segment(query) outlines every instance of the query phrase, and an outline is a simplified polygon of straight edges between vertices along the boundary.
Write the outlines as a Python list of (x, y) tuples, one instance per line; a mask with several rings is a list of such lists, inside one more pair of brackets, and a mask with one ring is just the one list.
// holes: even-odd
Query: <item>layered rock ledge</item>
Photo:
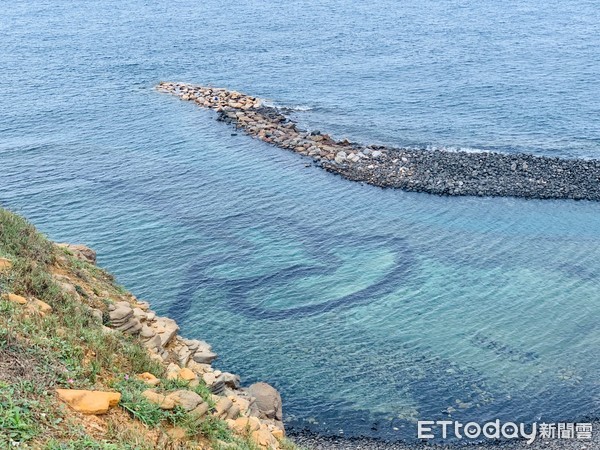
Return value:
[(336, 140), (330, 136), (317, 131), (302, 130), (278, 108), (266, 105), (258, 98), (221, 88), (206, 87), (183, 83), (161, 82), (156, 89), (173, 94), (182, 99), (216, 111), (219, 120), (229, 123), (253, 137), (281, 148), (290, 150), (310, 158), (327, 171), (338, 174), (348, 179), (378, 186), (442, 195), (501, 196), (548, 199), (600, 200), (600, 160), (567, 159), (521, 154), (508, 154), (492, 152), (431, 151), (424, 149), (411, 149), (353, 143), (347, 140)]
[[(179, 335), (179, 326), (173, 319), (158, 316), (146, 301), (141, 301), (131, 294), (125, 293), (121, 300), (109, 303), (106, 309), (87, 307), (89, 313), (107, 334), (120, 333), (132, 336), (140, 342), (152, 358), (165, 368), (166, 379), (179, 381), (184, 387), (174, 392), (161, 394), (157, 389), (161, 383), (160, 379), (148, 372), (135, 375), (137, 379), (145, 383), (149, 388), (142, 393), (145, 399), (166, 411), (179, 407), (198, 418), (213, 416), (226, 422), (230, 429), (241, 435), (248, 435), (257, 449), (274, 450), (281, 448), (285, 432), (282, 415), (282, 400), (278, 390), (264, 382), (258, 382), (244, 388), (238, 375), (215, 369), (212, 365), (217, 356), (207, 342), (196, 339), (188, 339)], [(102, 414), (119, 403), (121, 395), (109, 392), (57, 389), (58, 396), (76, 411), (86, 414)], [(97, 253), (84, 245), (64, 244), (56, 244), (82, 262), (95, 265)], [(27, 307), (38, 314), (47, 314), (52, 312), (51, 306), (38, 300), (30, 301), (20, 295), (8, 294), (8, 301)], [(78, 298), (84, 289), (77, 290), (77, 282), (64, 275), (55, 274), (54, 278), (61, 288)], [(202, 383), (210, 392), (213, 405), (209, 404), (194, 391)], [(11, 261), (0, 257), (0, 270), (11, 268)]]

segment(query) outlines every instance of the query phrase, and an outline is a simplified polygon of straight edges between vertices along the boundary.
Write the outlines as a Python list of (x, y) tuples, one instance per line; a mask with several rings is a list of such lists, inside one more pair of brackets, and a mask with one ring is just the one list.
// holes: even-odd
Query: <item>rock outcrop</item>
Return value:
[(8, 301), (17, 305), (25, 307), (28, 314), (31, 315), (31, 314), (44, 316), (52, 312), (53, 308), (45, 302), (35, 298), (28, 298), (12, 293), (8, 293), (3, 296)]
[(120, 402), (121, 394), (115, 392), (95, 391), (64, 389), (55, 389), (58, 397), (76, 411), (85, 414), (106, 414), (111, 407), (116, 406)]
[(12, 261), (6, 258), (0, 258), (0, 272), (2, 271), (9, 270), (11, 267), (12, 269)]
[[(256, 383), (247, 388), (242, 387), (240, 376), (215, 369), (211, 365), (217, 357), (209, 344), (202, 340), (188, 339), (179, 336), (179, 327), (175, 321), (169, 318), (159, 316), (151, 310), (148, 303), (139, 301), (132, 295), (130, 301), (119, 301), (108, 306), (108, 328), (136, 336), (148, 350), (153, 358), (165, 365), (167, 378), (189, 383), (189, 389), (183, 389), (167, 394), (162, 394), (154, 388), (160, 384), (160, 379), (149, 373), (137, 374), (137, 378), (145, 382), (150, 387), (142, 394), (147, 400), (159, 405), (161, 409), (170, 410), (178, 406), (190, 413), (200, 417), (210, 414), (227, 421), (231, 428), (237, 430), (241, 422), (237, 419), (244, 419), (253, 424), (248, 435), (261, 449), (279, 449), (279, 442), (284, 436), (284, 429), (282, 421), (282, 403), (280, 393), (267, 383)], [(209, 388), (213, 395), (214, 409), (193, 390), (191, 390), (202, 382)]]
[(57, 243), (56, 245), (69, 251), (77, 258), (81, 260), (92, 264), (96, 264), (96, 252), (88, 247), (82, 244)]
[(282, 421), (282, 402), (281, 397), (278, 391), (268, 384), (263, 382), (252, 384), (248, 389), (248, 393), (255, 398), (255, 404), (261, 418), (270, 419), (283, 428)]

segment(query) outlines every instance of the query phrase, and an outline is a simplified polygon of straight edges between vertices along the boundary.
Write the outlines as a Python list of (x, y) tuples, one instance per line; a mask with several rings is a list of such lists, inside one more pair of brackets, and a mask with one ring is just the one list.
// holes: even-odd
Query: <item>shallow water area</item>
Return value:
[(599, 344), (600, 203), (524, 200), (508, 198), (450, 198), (381, 189), (347, 181), (305, 164), (308, 160), (246, 137), (215, 121), (214, 113), (155, 92), (152, 87), (162, 79), (230, 87), (299, 109), (292, 113), (301, 125), (363, 142), (600, 157), (596, 74), (600, 73), (598, 10), (593, 2), (510, 2), (502, 5), (425, 2), (358, 4), (349, 1), (280, 3), (276, 9), (262, 2), (145, 3), (133, 1), (86, 4), (67, 2), (11, 2), (2, 17), (0, 122), (1, 204), (26, 216), (55, 241), (84, 242), (97, 250), (100, 263), (136, 294), (179, 322), (184, 335), (208, 340), (219, 355), (218, 367), (243, 375), (245, 383), (265, 379), (282, 391), (288, 429), (309, 429), (323, 433), (414, 440), (416, 419), (545, 421), (574, 420), (600, 416), (600, 361), (593, 357)]

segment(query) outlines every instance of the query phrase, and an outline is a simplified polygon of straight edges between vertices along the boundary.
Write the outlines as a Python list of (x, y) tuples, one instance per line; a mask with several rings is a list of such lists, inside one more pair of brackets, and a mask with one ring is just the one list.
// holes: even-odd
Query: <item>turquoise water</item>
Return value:
[(214, 114), (151, 89), (160, 79), (215, 84), (269, 98), (276, 104), (296, 108), (294, 116), (303, 125), (366, 142), (437, 147), (525, 151), (564, 156), (600, 157), (599, 85), (600, 10), (591, 2), (443, 2), (424, 1), (362, 3), (313, 1), (273, 5), (248, 0), (229, 5), (210, 0), (200, 4), (187, 1), (149, 4), (139, 1), (72, 4), (68, 2), (14, 2), (4, 7), (0, 23), (0, 78), (3, 90), (0, 100), (0, 204), (21, 213), (56, 240), (87, 243), (98, 251), (99, 261), (139, 297), (151, 302), (157, 312), (177, 318), (185, 335), (208, 340), (220, 356), (217, 366), (243, 375), (245, 383), (267, 379), (282, 392), (289, 429), (412, 440), (415, 436), (415, 420), (452, 417), (461, 420), (575, 420), (600, 416), (599, 328), (600, 203), (479, 198), (446, 198), (381, 189), (349, 182), (310, 166), (298, 156), (239, 135), (214, 119)]

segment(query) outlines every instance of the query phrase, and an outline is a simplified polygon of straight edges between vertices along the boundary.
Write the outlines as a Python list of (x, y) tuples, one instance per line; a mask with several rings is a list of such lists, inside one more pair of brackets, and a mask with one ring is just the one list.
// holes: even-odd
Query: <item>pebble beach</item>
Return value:
[[(591, 440), (564, 439), (544, 440), (537, 440), (531, 444), (521, 441), (505, 441), (485, 443), (470, 443), (451, 445), (444, 445), (395, 442), (389, 442), (365, 438), (347, 439), (336, 437), (325, 437), (314, 434), (298, 434), (292, 436), (293, 441), (301, 447), (312, 450), (456, 450), (460, 449), (469, 450), (587, 450), (600, 449), (600, 433), (594, 432)], [(594, 423), (594, 430), (598, 429), (600, 423)]]

